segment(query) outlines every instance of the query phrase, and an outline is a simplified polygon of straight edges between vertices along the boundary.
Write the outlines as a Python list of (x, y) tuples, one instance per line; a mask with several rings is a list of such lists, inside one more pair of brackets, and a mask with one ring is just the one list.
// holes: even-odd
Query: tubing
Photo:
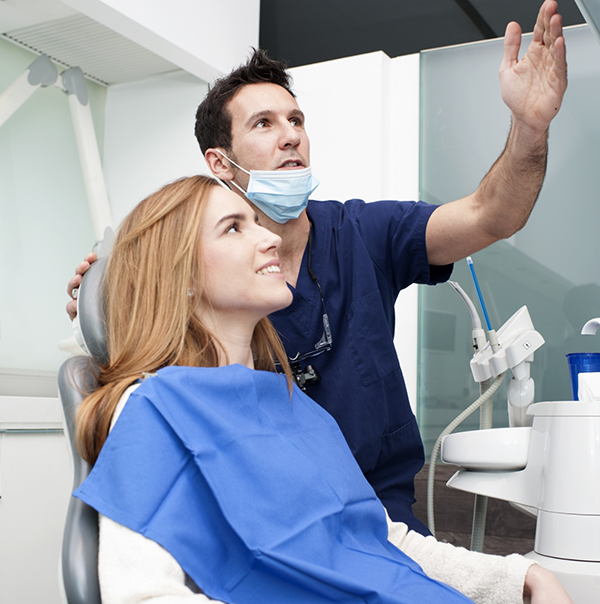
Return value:
[(451, 286), (466, 304), (470, 314), (472, 322), (472, 326), (473, 330), (482, 328), (481, 321), (478, 314), (476, 309), (473, 303), (469, 297), (460, 285), (456, 282), (448, 280), (450, 281), (446, 282)]
[(499, 387), (504, 377), (504, 373), (498, 375), (490, 387), (473, 403), (453, 420), (442, 432), (436, 441), (432, 451), (429, 468), (428, 477), (427, 510), (429, 531), (435, 536), (434, 499), (434, 488), (435, 468), (443, 437), (449, 434), (468, 417), (476, 410), (492, 398), (493, 395)]
[[(476, 494), (475, 498), (470, 549), (473, 551), (482, 552), (484, 540), (486, 523), (488, 498), (485, 496)], [(491, 397), (480, 407), (480, 429), (491, 429), (493, 424), (493, 398)], [(480, 393), (483, 394), (492, 386), (492, 379), (488, 379), (480, 383)]]

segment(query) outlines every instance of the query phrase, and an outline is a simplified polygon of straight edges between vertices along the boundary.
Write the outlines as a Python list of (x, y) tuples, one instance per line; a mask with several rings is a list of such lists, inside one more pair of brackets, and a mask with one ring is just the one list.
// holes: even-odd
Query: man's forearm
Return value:
[(429, 263), (435, 265), (442, 265), (457, 261), (482, 249), (501, 239), (510, 237), (525, 225), (539, 195), (545, 177), (548, 148), (548, 130), (537, 134), (525, 133), (513, 125), (503, 152), (482, 180), (477, 190), (467, 197), (441, 206), (433, 213), (427, 226), (426, 239)]
[(474, 195), (481, 209), (484, 223), (482, 226), (493, 239), (501, 239), (509, 237), (524, 227), (539, 195), (546, 172), (548, 151), (548, 129), (539, 134), (530, 132), (525, 132), (517, 126), (513, 125), (503, 152), (483, 179)]

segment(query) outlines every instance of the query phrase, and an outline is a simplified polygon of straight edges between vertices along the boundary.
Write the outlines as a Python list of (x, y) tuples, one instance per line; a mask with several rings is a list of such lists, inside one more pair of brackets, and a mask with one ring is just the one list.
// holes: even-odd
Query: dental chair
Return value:
[[(82, 339), (91, 356), (76, 356), (65, 361), (58, 372), (59, 393), (65, 418), (65, 429), (72, 455), (74, 474), (73, 491), (81, 484), (92, 469), (81, 457), (77, 449), (75, 437), (75, 417), (78, 406), (88, 393), (97, 386), (97, 367), (108, 360), (108, 353), (104, 337), (104, 329), (100, 286), (107, 260), (106, 256), (93, 263), (86, 273), (79, 289), (77, 326)], [(98, 513), (79, 499), (71, 497), (68, 509), (63, 539), (61, 562), (64, 590), (68, 604), (101, 604), (98, 577)]]

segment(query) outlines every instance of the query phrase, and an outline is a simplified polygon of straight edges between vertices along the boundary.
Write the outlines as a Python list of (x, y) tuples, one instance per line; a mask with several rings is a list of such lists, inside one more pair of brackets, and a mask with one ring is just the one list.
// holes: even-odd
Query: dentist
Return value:
[[(523, 59), (518, 60), (522, 29), (514, 22), (507, 26), (500, 75), (502, 96), (513, 117), (506, 147), (474, 193), (439, 207), (419, 202), (385, 201), (367, 204), (359, 200), (318, 202), (308, 199), (318, 183), (311, 174), (309, 142), (303, 114), (291, 91), (290, 78), (281, 64), (257, 50), (247, 63), (215, 83), (197, 111), (196, 136), (211, 172), (252, 204), (262, 225), (280, 236), (279, 259), (293, 298), (292, 305), (269, 316), (282, 339), (298, 384), (336, 419), (358, 463), (393, 520), (404, 522), (412, 529), (428, 535), (428, 529), (413, 515), (414, 477), (424, 463), (423, 447), (393, 344), (394, 304), (399, 291), (413, 283), (435, 284), (449, 279), (453, 263), (523, 228), (539, 194), (546, 171), (548, 126), (559, 110), (567, 84), (565, 49), (561, 20), (555, 0), (546, 0), (540, 9), (531, 44)], [(77, 288), (94, 255), (89, 255), (68, 284), (69, 294)], [(76, 306), (71, 301), (66, 310), (74, 317)]]

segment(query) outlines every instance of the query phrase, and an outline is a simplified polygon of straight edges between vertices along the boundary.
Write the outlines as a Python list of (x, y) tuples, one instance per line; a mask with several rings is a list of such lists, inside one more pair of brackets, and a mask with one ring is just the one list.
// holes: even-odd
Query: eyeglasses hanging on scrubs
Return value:
[(266, 215), (277, 223), (282, 224), (289, 220), (298, 218), (302, 212), (307, 206), (309, 197), (320, 183), (312, 174), (311, 166), (298, 170), (268, 171), (246, 170), (233, 161), (217, 149), (219, 153), (235, 166), (250, 176), (246, 192), (235, 181), (229, 181)]
[(318, 287), (321, 299), (323, 312), (322, 316), (323, 328), (323, 333), (321, 338), (315, 345), (313, 350), (303, 354), (299, 352), (293, 357), (289, 357), (290, 367), (295, 380), (299, 387), (306, 392), (306, 387), (311, 384), (318, 383), (322, 379), (314, 366), (310, 363), (303, 370), (301, 362), (309, 358), (313, 358), (332, 349), (332, 337), (328, 315), (327, 313), (322, 289), (312, 269), (311, 257), (312, 255), (312, 227), (309, 233), (308, 248), (308, 270), (309, 274)]

